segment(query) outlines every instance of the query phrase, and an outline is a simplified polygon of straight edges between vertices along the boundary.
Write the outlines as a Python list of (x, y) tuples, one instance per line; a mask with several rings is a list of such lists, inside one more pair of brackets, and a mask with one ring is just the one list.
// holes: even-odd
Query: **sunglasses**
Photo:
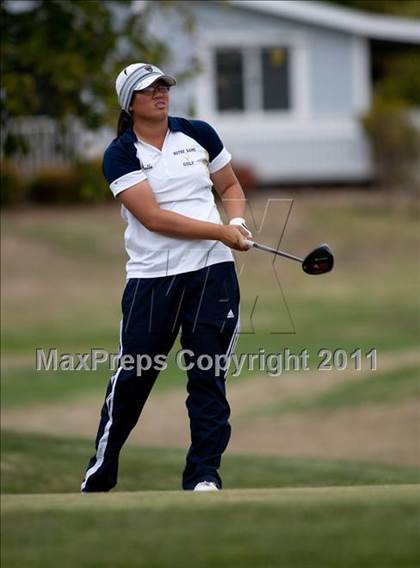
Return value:
[(148, 96), (154, 95), (158, 92), (163, 93), (168, 93), (170, 89), (170, 86), (165, 84), (160, 84), (153, 86), (149, 86), (141, 90), (135, 91), (135, 93), (139, 93)]

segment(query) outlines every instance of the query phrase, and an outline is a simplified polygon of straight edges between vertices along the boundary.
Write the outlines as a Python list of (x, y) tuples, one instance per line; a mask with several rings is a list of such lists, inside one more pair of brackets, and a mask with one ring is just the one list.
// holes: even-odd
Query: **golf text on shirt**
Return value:
[[(220, 170), (230, 162), (231, 156), (213, 128), (205, 122), (174, 117), (168, 117), (168, 131), (161, 150), (137, 138), (133, 131), (129, 129), (109, 145), (104, 154), (103, 170), (114, 196), (147, 179), (161, 209), (178, 213), (194, 219), (221, 224), (220, 216), (214, 200), (210, 175)], [(219, 241), (207, 240), (190, 240), (170, 237), (150, 231), (122, 205), (121, 213), (127, 224), (125, 243), (129, 259), (127, 266), (127, 278), (146, 278), (166, 276), (197, 270), (210, 265), (233, 260), (233, 256), (229, 248)]]

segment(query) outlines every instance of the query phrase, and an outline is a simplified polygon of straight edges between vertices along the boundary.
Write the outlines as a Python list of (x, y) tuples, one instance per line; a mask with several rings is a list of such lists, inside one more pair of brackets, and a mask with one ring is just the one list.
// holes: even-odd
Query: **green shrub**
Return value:
[(81, 162), (80, 162), (75, 165), (75, 170), (80, 178), (79, 193), (79, 202), (99, 203), (111, 200), (113, 199), (112, 193), (103, 175), (102, 168), (102, 161), (99, 159)]
[(409, 108), (400, 102), (386, 102), (376, 99), (369, 113), (364, 116), (362, 120), (363, 125), (370, 139), (374, 155), (376, 175), (377, 182), (384, 187), (404, 189), (418, 192), (420, 182), (417, 170), (420, 159), (420, 133), (410, 118)]
[(20, 203), (25, 199), (27, 190), (26, 184), (22, 178), (18, 173), (17, 169), (8, 160), (3, 160), (1, 166), (1, 180), (0, 203), (1, 207), (12, 206)]
[(30, 182), (29, 198), (32, 202), (39, 203), (95, 203), (102, 202), (112, 199), (112, 194), (105, 181), (102, 172), (100, 160), (91, 160), (93, 161), (78, 162), (71, 166), (56, 166), (45, 168), (34, 176)]
[(29, 197), (32, 202), (39, 203), (64, 203), (77, 202), (80, 182), (79, 176), (72, 167), (62, 166), (53, 166), (43, 169), (33, 176), (30, 183)]

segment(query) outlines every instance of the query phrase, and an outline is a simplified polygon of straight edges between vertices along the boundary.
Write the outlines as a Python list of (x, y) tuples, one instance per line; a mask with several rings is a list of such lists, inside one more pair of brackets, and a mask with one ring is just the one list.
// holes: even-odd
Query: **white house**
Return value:
[(184, 71), (194, 59), (198, 60), (202, 71), (194, 78), (181, 84), (172, 90), (172, 114), (196, 117), (208, 121), (216, 127), (234, 158), (235, 163), (250, 167), (262, 182), (355, 182), (369, 179), (373, 173), (369, 146), (358, 119), (369, 108), (371, 97), (370, 39), (420, 45), (420, 21), (374, 15), (337, 7), (322, 2), (261, 0), (233, 0), (229, 2), (199, 1), (185, 3), (196, 21), (192, 35), (182, 29), (181, 20), (175, 9), (156, 10), (150, 22), (150, 28), (157, 36), (164, 37), (171, 44), (171, 58), (166, 68), (170, 72)]

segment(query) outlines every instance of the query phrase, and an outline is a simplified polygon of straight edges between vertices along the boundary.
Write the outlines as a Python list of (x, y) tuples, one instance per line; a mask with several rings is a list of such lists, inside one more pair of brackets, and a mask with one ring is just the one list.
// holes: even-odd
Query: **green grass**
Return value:
[[(362, 304), (357, 307), (343, 306), (330, 302), (330, 306), (318, 303), (316, 308), (301, 301), (302, 320), (297, 315), (298, 329), (305, 329), (305, 334), (287, 335), (275, 335), (266, 333), (242, 334), (236, 350), (237, 354), (257, 353), (261, 347), (267, 353), (282, 353), (287, 349), (294, 353), (299, 353), (305, 348), (310, 355), (310, 368), (315, 371), (322, 359), (318, 355), (320, 349), (344, 349), (348, 355), (359, 348), (365, 353), (373, 348), (377, 349), (379, 367), (383, 354), (418, 347), (418, 338), (415, 320), (412, 316), (412, 306), (402, 306), (397, 310), (384, 310), (383, 306), (374, 308), (385, 313), (375, 315), (374, 311)], [(4, 352), (2, 393), (3, 405), (7, 407), (43, 401), (64, 400), (69, 396), (75, 396), (94, 391), (103, 391), (111, 374), (102, 365), (97, 372), (67, 371), (35, 371), (35, 350), (38, 346), (48, 351), (49, 346), (56, 346), (60, 353), (90, 352), (92, 346), (106, 349), (111, 353), (117, 353), (117, 339), (118, 320), (108, 327), (102, 326), (100, 321), (91, 318), (81, 327), (71, 320), (68, 327), (40, 327), (36, 331), (32, 328), (7, 332), (4, 344)], [(178, 339), (168, 359), (168, 369), (162, 372), (154, 388), (160, 391), (185, 385), (186, 374), (175, 365), (175, 356), (180, 347)], [(262, 374), (258, 369), (254, 372), (244, 368), (240, 379)], [(363, 332), (358, 333), (357, 338), (352, 337), (351, 330), (359, 325), (364, 326)], [(18, 361), (8, 368), (7, 354)], [(275, 313), (275, 303), (266, 309)], [(23, 358), (19, 364), (19, 353)], [(350, 370), (353, 364), (349, 361)]]
[[(331, 274), (317, 278), (304, 275), (298, 265), (281, 259), (274, 266), (285, 294), (293, 322), (289, 318), (273, 273), (271, 257), (252, 250), (248, 256), (237, 254), (238, 266), (245, 262), (245, 268), (241, 281), (242, 307), (242, 333), (237, 348), (238, 353), (258, 352), (261, 347), (267, 352), (280, 352), (288, 348), (296, 353), (307, 348), (314, 364), (318, 363), (317, 352), (322, 348), (352, 350), (377, 348), (379, 363), (382, 354), (416, 348), (419, 342), (418, 283), (412, 261), (417, 252), (418, 228), (410, 207), (395, 209), (384, 199), (372, 204), (372, 195), (360, 192), (354, 200), (343, 201), (341, 196), (330, 193), (318, 201), (310, 197), (298, 196), (284, 239), (283, 247), (300, 253), (311, 243), (330, 241), (336, 254), (336, 267)], [(4, 383), (2, 393), (5, 407), (83, 396), (91, 391), (102, 392), (110, 376), (104, 369), (96, 373), (38, 373), (34, 371), (35, 348), (57, 347), (61, 353), (87, 352), (94, 346), (114, 352), (118, 349), (120, 303), (124, 280), (123, 223), (119, 216), (118, 207), (37, 209), (4, 213), (2, 231), (6, 250), (9, 238), (19, 250), (4, 261), (7, 286), (3, 296), (2, 335)], [(173, 357), (178, 345), (173, 350), (168, 370), (161, 374), (155, 388), (161, 390), (185, 385), (185, 374), (174, 366)], [(259, 238), (263, 240), (280, 232), (279, 219), (272, 215)], [(253, 208), (258, 222), (265, 206), (265, 198), (262, 194), (254, 200)], [(244, 370), (241, 379), (260, 373)], [(259, 302), (250, 322), (251, 310), (257, 296)]]
[[(118, 262), (122, 260), (123, 243), (118, 244), (118, 239), (124, 226), (123, 221), (106, 226), (107, 238), (105, 239), (102, 231), (94, 221), (88, 224), (77, 218), (77, 209), (83, 213), (84, 207), (74, 208), (75, 218), (61, 216), (60, 222), (54, 222), (53, 218), (49, 224), (41, 223), (36, 219), (28, 223), (22, 223), (19, 217), (7, 218), (7, 234), (46, 245), (61, 255), (65, 255), (82, 262), (96, 260), (104, 262)], [(62, 212), (64, 208), (55, 208), (51, 213), (52, 217), (57, 211)]]
[(4, 379), (1, 384), (2, 404), (3, 409), (39, 403), (50, 403), (60, 400), (69, 400), (79, 397), (81, 392), (88, 395), (102, 389), (104, 393), (110, 374), (104, 371), (89, 372), (77, 371), (47, 371), (38, 372), (34, 369), (24, 366), (20, 368), (9, 369), (4, 374)]
[(418, 366), (403, 366), (402, 368), (385, 372), (372, 372), (367, 376), (339, 384), (340, 378), (338, 374), (337, 380), (338, 384), (319, 394), (297, 399), (292, 398), (250, 411), (251, 416), (270, 416), (281, 415), (291, 412), (329, 412), (338, 410), (342, 408), (381, 405), (420, 397), (420, 379)]
[(115, 568), (145, 567), (149, 568), (194, 566), (198, 568), (232, 567), (349, 568), (414, 568), (418, 563), (419, 554), (418, 523), (420, 494), (418, 486), (381, 486), (379, 487), (224, 491), (218, 494), (200, 494), (176, 492), (139, 493), (83, 496), (79, 495), (7, 496), (3, 499), (4, 522), (2, 556), (3, 565), (9, 568), (33, 568), (82, 566), (86, 567), (107, 566)]
[[(266, 488), (340, 485), (395, 484), (420, 483), (420, 468), (343, 461), (269, 457), (249, 455), (231, 455), (227, 453), (224, 457), (221, 471), (226, 488)], [(23, 433), (4, 432), (2, 442), (2, 473), (1, 480), (3, 493), (69, 493), (78, 491), (88, 459), (93, 452), (92, 443), (85, 440), (36, 435)], [(181, 473), (185, 462), (185, 452), (178, 449), (138, 448), (128, 444), (123, 450), (121, 458), (118, 491), (179, 489)]]
[[(27, 360), (7, 368), (7, 360), (3, 367), (3, 378), (1, 385), (2, 408), (6, 409), (26, 405), (75, 399), (92, 394), (104, 392), (112, 371), (107, 370), (106, 365), (99, 365), (97, 371), (77, 371), (49, 370), (35, 371), (35, 354), (33, 362), (28, 364)], [(337, 386), (331, 392), (306, 400), (288, 400), (264, 410), (276, 414), (286, 411), (303, 410), (313, 408), (327, 409), (331, 407), (342, 406), (351, 405), (373, 402), (385, 402), (419, 395), (419, 367), (407, 367), (402, 362), (402, 368), (384, 373), (378, 371), (369, 373), (370, 378), (356, 383), (339, 384), (340, 376), (346, 378), (346, 370), (338, 375)], [(298, 342), (287, 340), (287, 343), (281, 343), (277, 336), (271, 336), (263, 343), (266, 354), (273, 353), (284, 354), (286, 349), (298, 354), (305, 348), (309, 354), (308, 367), (315, 372), (323, 359), (319, 356), (319, 350), (325, 347), (333, 352), (337, 343), (331, 339), (317, 345), (304, 346)], [(186, 374), (175, 365), (176, 352), (181, 348), (178, 341), (168, 357), (168, 368), (161, 372), (153, 390), (160, 392), (185, 386)], [(238, 359), (241, 354), (258, 353), (259, 348), (253, 336), (243, 336), (238, 343), (236, 352)], [(255, 372), (247, 370), (245, 364), (240, 375), (235, 374), (235, 367), (232, 362), (229, 379), (232, 384), (257, 374), (265, 374), (263, 370), (259, 371), (255, 362)], [(348, 355), (348, 370), (354, 370), (356, 364), (349, 356), (361, 343), (355, 344), (342, 342), (343, 347)], [(366, 357), (366, 353), (373, 347), (367, 343), (362, 350), (362, 371), (371, 371), (370, 362)], [(378, 367), (380, 370), (382, 357), (388, 352), (379, 348), (377, 352)], [(282, 374), (266, 380), (281, 380)], [(109, 351), (115, 354), (115, 348)]]

